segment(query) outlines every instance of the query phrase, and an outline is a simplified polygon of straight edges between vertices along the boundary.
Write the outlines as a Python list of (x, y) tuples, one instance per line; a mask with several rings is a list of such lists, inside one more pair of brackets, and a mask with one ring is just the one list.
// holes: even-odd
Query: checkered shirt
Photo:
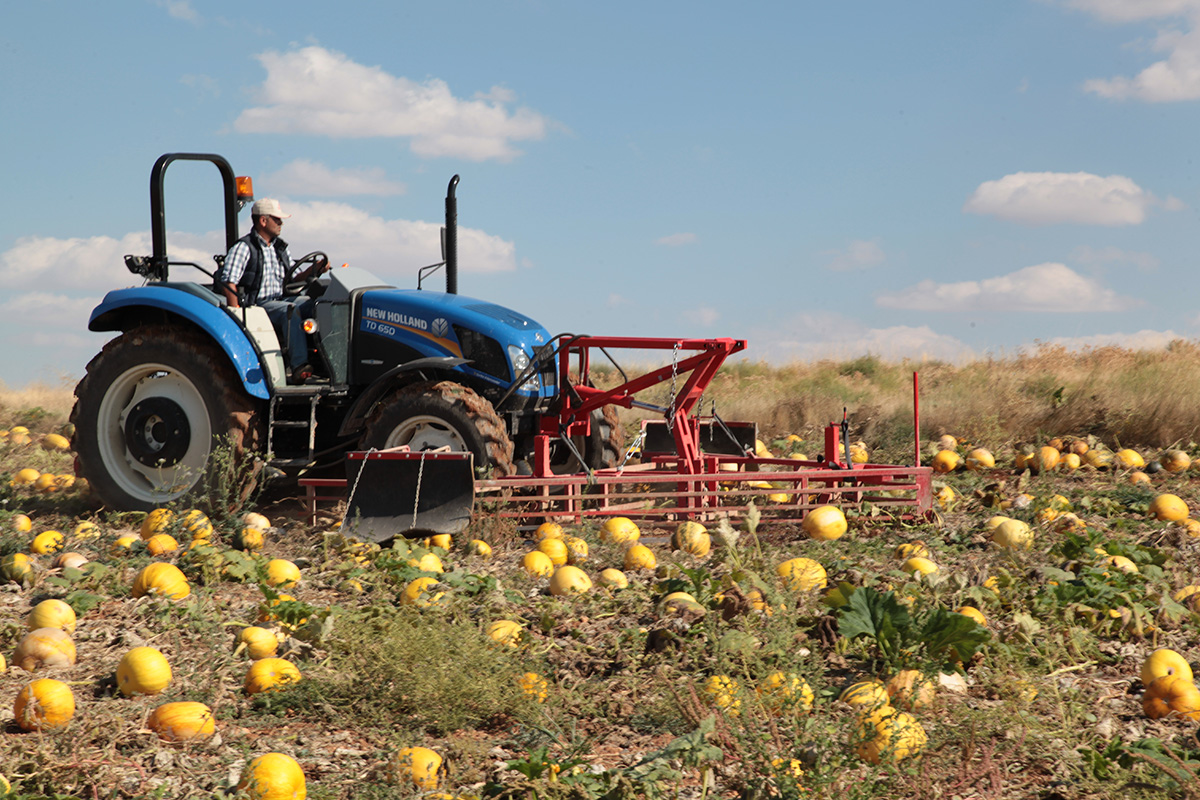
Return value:
[[(287, 265), (280, 265), (274, 246), (265, 242), (255, 231), (263, 250), (262, 278), (258, 294), (253, 301), (257, 303), (280, 298), (283, 294), (283, 281), (291, 261), (289, 253), (285, 247), (284, 253)], [(220, 277), (221, 282), (231, 283), (236, 286), (243, 276), (250, 257), (250, 244), (239, 239), (228, 251)]]

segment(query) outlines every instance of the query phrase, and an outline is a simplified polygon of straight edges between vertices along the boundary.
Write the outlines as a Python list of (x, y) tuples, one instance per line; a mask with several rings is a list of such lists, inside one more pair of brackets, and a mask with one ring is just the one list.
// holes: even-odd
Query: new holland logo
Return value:
[(446, 338), (449, 332), (450, 326), (447, 320), (443, 318), (435, 318), (431, 324), (431, 331), (434, 336), (441, 338)]

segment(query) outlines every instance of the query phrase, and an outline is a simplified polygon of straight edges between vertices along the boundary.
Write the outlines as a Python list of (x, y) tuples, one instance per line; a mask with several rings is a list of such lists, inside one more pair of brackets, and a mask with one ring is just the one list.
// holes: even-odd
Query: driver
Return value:
[(284, 298), (285, 281), (305, 281), (318, 276), (328, 269), (328, 261), (324, 258), (289, 279), (288, 272), (292, 265), (287, 244), (280, 236), (283, 220), (292, 216), (282, 212), (279, 202), (271, 197), (255, 201), (251, 210), (252, 230), (231, 247), (217, 276), (217, 284), (231, 309), (240, 307), (242, 298), (265, 309), (279, 335), (284, 339), (287, 351), (289, 371), (294, 380), (301, 381), (312, 375), (312, 368), (306, 363), (307, 355), (306, 338), (302, 328), (303, 319), (312, 315), (314, 300), (310, 297)]

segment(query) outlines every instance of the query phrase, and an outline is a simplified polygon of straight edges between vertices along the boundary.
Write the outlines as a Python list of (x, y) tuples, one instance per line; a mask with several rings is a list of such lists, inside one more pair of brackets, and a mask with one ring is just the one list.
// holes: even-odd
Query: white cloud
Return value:
[[(315, 248), (327, 252), (335, 264), (348, 262), (404, 286), (415, 285), (416, 269), (441, 260), (440, 235), (441, 223), (384, 219), (346, 204), (329, 202), (283, 203), (294, 216), (285, 224), (284, 238), (289, 241), (293, 259)], [(117, 239), (111, 237), (71, 238), (25, 237), (0, 255), (0, 289), (17, 290), (48, 286), (70, 287), (70, 294), (93, 293), (141, 284), (143, 279), (128, 272), (124, 265), (124, 254), (147, 255), (151, 252), (149, 232), (134, 232)], [(464, 273), (485, 273), (515, 270), (515, 244), (479, 230), (458, 226), (458, 248), (460, 268)], [(224, 252), (224, 232), (197, 234), (169, 231), (167, 237), (171, 260), (196, 262), (211, 272), (215, 267), (212, 255)], [(203, 282), (208, 278), (192, 268), (172, 267), (172, 277)]]
[(1139, 305), (1138, 301), (1123, 297), (1059, 263), (1045, 263), (1024, 268), (1009, 274), (984, 280), (943, 283), (927, 280), (897, 292), (882, 294), (875, 299), (878, 307), (921, 311), (961, 311), (1101, 312), (1126, 310)]
[(877, 241), (857, 240), (851, 242), (843, 251), (827, 251), (821, 254), (831, 258), (826, 266), (829, 270), (839, 272), (854, 271), (868, 269), (882, 264), (887, 257)]
[(244, 110), (235, 121), (236, 130), (245, 133), (310, 134), (341, 138), (391, 137), (409, 139), (412, 152), (423, 157), (452, 156), (474, 161), (495, 160), (508, 161), (520, 154), (513, 142), (543, 139), (549, 123), (545, 117), (523, 106), (509, 110), (514, 98), (509, 90), (497, 87), (468, 101), (453, 96), (446, 82), (433, 78), (421, 83), (351, 61), (346, 55), (314, 45), (283, 53), (268, 50), (257, 57), (268, 73), (256, 96), (261, 105)]
[(977, 354), (968, 346), (954, 337), (937, 333), (928, 326), (896, 326), (885, 328), (869, 328), (858, 320), (828, 312), (796, 314), (781, 324), (753, 332), (750, 339), (753, 343), (753, 355), (777, 363), (827, 359), (844, 360), (871, 354), (889, 361), (933, 359), (954, 362), (970, 361)]
[(630, 305), (633, 301), (631, 299), (623, 295), (614, 292), (609, 294), (606, 303), (607, 307), (612, 308), (617, 308)]
[(1067, 0), (1066, 5), (1114, 24), (1133, 23), (1164, 19), (1183, 27), (1167, 27), (1159, 30), (1149, 44), (1136, 43), (1141, 48), (1166, 55), (1131, 77), (1127, 76), (1092, 79), (1084, 82), (1083, 91), (1116, 100), (1140, 100), (1146, 102), (1176, 102), (1200, 99), (1200, 31), (1196, 30), (1200, 17), (1200, 0)]
[(189, 0), (155, 0), (156, 5), (166, 9), (169, 15), (174, 18), (189, 22), (195, 23), (199, 22), (199, 14), (193, 9)]
[(405, 184), (387, 179), (383, 168), (331, 169), (323, 164), (304, 159), (296, 159), (275, 172), (261, 177), (260, 186), (269, 187), (273, 195), (282, 194), (329, 197), (366, 195), (387, 196), (403, 194), (406, 190)]
[[(441, 261), (440, 234), (442, 222), (432, 222), (384, 219), (347, 204), (330, 202), (314, 202), (305, 204), (290, 204), (293, 216), (285, 225), (284, 238), (291, 242), (292, 257), (302, 256), (301, 250), (321, 249), (328, 253), (334, 264), (347, 262), (405, 287), (414, 286), (418, 267)], [(458, 230), (458, 256), (461, 271), (465, 273), (493, 273), (516, 270), (515, 244), (476, 229), (460, 226)]]
[(667, 246), (672, 247), (688, 245), (697, 241), (697, 236), (693, 233), (678, 233), (658, 238), (655, 242), (656, 245)]
[(1084, 173), (1017, 172), (999, 179), (982, 183), (972, 194), (963, 208), (967, 212), (994, 216), (1007, 220), (1034, 225), (1069, 223), (1114, 226), (1139, 224), (1144, 221), (1148, 207), (1161, 203), (1127, 177), (1116, 175), (1105, 177)]
[(1133, 333), (1120, 333), (1100, 334), (1078, 337), (1059, 337), (1046, 340), (1050, 344), (1063, 346), (1070, 350), (1080, 350), (1110, 346), (1114, 346), (1136, 351), (1162, 350), (1173, 342), (1187, 338), (1171, 330), (1164, 331), (1143, 330)]
[(1114, 246), (1095, 248), (1086, 245), (1082, 245), (1075, 248), (1071, 254), (1071, 259), (1080, 264), (1088, 266), (1130, 265), (1142, 272), (1152, 272), (1157, 270), (1160, 264), (1159, 259), (1150, 253), (1124, 250)]
[(1200, 0), (1066, 0), (1066, 6), (1086, 12), (1110, 22), (1130, 22), (1169, 17), (1187, 16), (1200, 12)]

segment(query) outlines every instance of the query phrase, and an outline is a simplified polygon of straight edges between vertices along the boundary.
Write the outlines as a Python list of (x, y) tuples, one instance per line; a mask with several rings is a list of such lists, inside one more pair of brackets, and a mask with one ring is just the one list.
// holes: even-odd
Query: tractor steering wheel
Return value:
[[(308, 294), (310, 288), (314, 286), (321, 275), (330, 268), (328, 256), (322, 251), (313, 251), (296, 260), (287, 272), (284, 282), (284, 295), (291, 295)], [(313, 272), (306, 281), (294, 281), (293, 276), (303, 271), (306, 265), (313, 267)]]

